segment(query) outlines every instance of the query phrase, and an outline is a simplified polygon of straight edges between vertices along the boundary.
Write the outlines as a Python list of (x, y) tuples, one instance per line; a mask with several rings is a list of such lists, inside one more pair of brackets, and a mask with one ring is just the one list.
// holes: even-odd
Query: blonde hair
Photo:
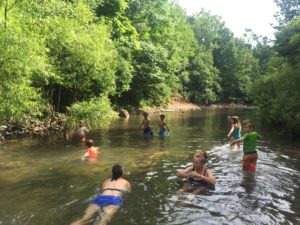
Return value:
[(208, 156), (206, 152), (207, 151), (203, 151), (197, 150), (195, 154), (194, 155), (194, 159), (199, 159), (197, 158), (203, 157), (206, 163)]

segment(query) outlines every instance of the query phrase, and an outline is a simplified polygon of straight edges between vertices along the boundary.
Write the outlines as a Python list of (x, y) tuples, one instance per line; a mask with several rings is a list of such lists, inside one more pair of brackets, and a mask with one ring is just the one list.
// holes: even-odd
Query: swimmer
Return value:
[[(233, 140), (239, 139), (241, 136), (241, 126), (240, 121), (238, 116), (232, 116), (231, 119), (231, 128), (227, 135), (227, 138), (232, 141)], [(237, 142), (236, 145), (238, 149), (240, 149), (240, 142)], [(235, 146), (235, 145), (233, 146), (234, 148)]]
[(86, 141), (86, 147), (87, 145), (86, 151), (87, 152), (83, 155), (81, 159), (83, 160), (92, 159), (90, 160), (95, 160), (98, 156), (100, 153), (99, 149), (98, 147), (94, 147), (94, 141), (90, 139), (91, 140)]
[(99, 225), (105, 225), (111, 220), (113, 216), (119, 209), (123, 205), (123, 201), (122, 196), (126, 193), (130, 192), (131, 188), (130, 183), (126, 180), (122, 178), (123, 172), (121, 165), (114, 165), (112, 168), (112, 178), (105, 180), (102, 186), (102, 194), (93, 199), (88, 207), (85, 212), (84, 216), (70, 225), (79, 225), (87, 223), (97, 212), (101, 213), (101, 217)]
[(213, 172), (206, 167), (205, 168), (205, 164), (207, 160), (207, 153), (205, 152), (199, 152), (194, 155), (193, 161), (193, 165), (183, 170), (179, 171), (175, 174), (179, 177), (186, 177), (189, 179), (189, 183), (184, 185), (182, 189), (186, 192), (191, 192), (194, 194), (198, 194), (202, 192), (208, 188), (213, 190), (216, 182)]

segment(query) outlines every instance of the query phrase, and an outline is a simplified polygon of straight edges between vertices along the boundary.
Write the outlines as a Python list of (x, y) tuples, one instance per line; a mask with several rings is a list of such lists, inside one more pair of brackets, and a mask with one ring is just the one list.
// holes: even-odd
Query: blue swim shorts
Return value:
[(121, 197), (106, 195), (101, 195), (99, 196), (98, 196), (91, 201), (92, 204), (96, 204), (98, 206), (102, 208), (107, 206), (110, 205), (114, 205), (119, 206), (123, 205), (123, 201)]

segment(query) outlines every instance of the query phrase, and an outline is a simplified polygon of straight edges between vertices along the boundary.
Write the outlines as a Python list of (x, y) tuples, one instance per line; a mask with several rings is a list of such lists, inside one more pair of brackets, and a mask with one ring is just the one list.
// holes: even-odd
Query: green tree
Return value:
[(275, 15), (278, 21), (281, 25), (285, 24), (291, 21), (296, 17), (300, 15), (300, 0), (274, 0), (274, 1), (279, 8), (281, 12), (277, 12), (276, 15)]

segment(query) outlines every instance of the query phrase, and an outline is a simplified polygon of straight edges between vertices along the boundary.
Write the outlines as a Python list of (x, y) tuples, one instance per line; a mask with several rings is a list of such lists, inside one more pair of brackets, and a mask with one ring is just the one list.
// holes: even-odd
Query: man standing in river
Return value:
[(96, 198), (91, 201), (91, 205), (86, 209), (85, 214), (81, 219), (71, 224), (74, 225), (78, 225), (85, 224), (90, 219), (94, 216), (94, 214), (98, 212), (101, 213), (101, 219), (99, 225), (106, 225), (112, 218), (114, 214), (118, 211), (120, 207), (123, 203), (122, 195), (126, 193), (131, 191), (131, 187), (129, 182), (122, 178), (123, 172), (121, 165), (114, 165), (112, 168), (112, 178), (107, 179), (102, 186), (103, 191), (101, 195), (97, 196)]

